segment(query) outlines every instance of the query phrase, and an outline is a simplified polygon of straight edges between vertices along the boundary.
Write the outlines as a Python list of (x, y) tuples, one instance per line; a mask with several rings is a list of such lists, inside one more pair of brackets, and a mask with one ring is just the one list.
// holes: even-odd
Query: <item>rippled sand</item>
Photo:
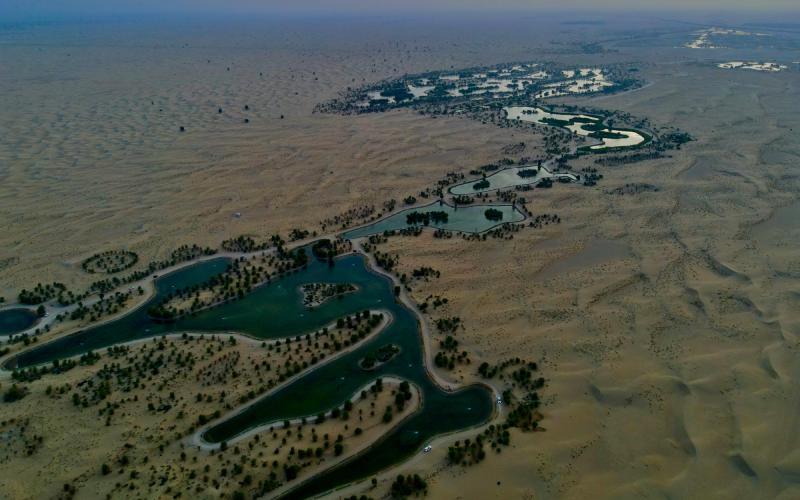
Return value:
[[(503, 146), (525, 137), (463, 119), (433, 120), (406, 112), (355, 117), (312, 114), (314, 106), (349, 86), (388, 76), (436, 67), (496, 62), (500, 48), (487, 48), (477, 55), (451, 53), (448, 47), (431, 48), (414, 39), (421, 33), (399, 26), (386, 32), (365, 22), (356, 25), (358, 40), (332, 26), (315, 29), (289, 23), (239, 26), (222, 24), (207, 34), (199, 28), (115, 26), (107, 30), (87, 25), (46, 29), (36, 28), (0, 33), (0, 95), (2, 140), (0, 144), (0, 296), (13, 297), (18, 289), (49, 280), (82, 285), (95, 278), (80, 272), (79, 261), (99, 251), (123, 247), (140, 253), (140, 263), (164, 255), (177, 245), (192, 242), (213, 245), (228, 237), (244, 233), (267, 235), (300, 227), (311, 229), (320, 221), (358, 205), (380, 205), (386, 200), (416, 194), (450, 170), (497, 160)], [(399, 49), (392, 36), (405, 34)], [(521, 48), (508, 53), (521, 58)], [(440, 39), (457, 36), (446, 32)]]
[[(603, 169), (605, 177), (597, 190), (571, 185), (533, 192), (532, 213), (558, 213), (562, 224), (518, 233), (512, 241), (467, 242), (420, 237), (393, 240), (381, 250), (400, 254), (400, 273), (425, 265), (441, 271), (441, 279), (415, 285), (414, 296), (421, 301), (430, 294), (447, 296), (450, 304), (436, 315), (462, 317), (467, 329), (458, 339), (476, 358), (500, 360), (523, 355), (539, 358), (550, 382), (545, 391), (545, 433), (513, 434), (512, 448), (467, 471), (438, 468), (446, 453), (446, 442), (399, 471), (434, 471), (432, 494), (444, 498), (627, 498), (631, 497), (792, 498), (798, 496), (797, 411), (800, 395), (796, 381), (800, 366), (797, 356), (800, 267), (795, 244), (800, 236), (797, 196), (800, 186), (796, 172), (798, 118), (785, 112), (795, 108), (796, 83), (775, 76), (760, 80), (759, 88), (742, 89), (740, 80), (716, 81), (713, 92), (707, 84), (716, 69), (695, 67), (679, 76), (654, 68), (647, 74), (655, 83), (642, 91), (597, 102), (650, 116), (653, 121), (681, 125), (700, 139), (668, 159)], [(637, 182), (655, 184), (660, 191), (621, 195), (609, 193), (615, 187)], [(454, 380), (475, 378), (469, 369), (454, 373)]]

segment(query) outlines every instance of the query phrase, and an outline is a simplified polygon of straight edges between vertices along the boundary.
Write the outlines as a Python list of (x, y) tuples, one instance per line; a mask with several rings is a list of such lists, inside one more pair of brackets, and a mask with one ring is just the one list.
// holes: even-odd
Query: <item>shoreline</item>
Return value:
[[(427, 376), (439, 390), (449, 393), (456, 393), (473, 385), (483, 385), (495, 400), (492, 403), (492, 413), (486, 421), (471, 427), (436, 436), (429, 443), (440, 442), (453, 436), (487, 426), (494, 422), (504, 413), (502, 405), (498, 406), (496, 400), (500, 394), (500, 390), (485, 380), (457, 387), (458, 382), (444, 378), (434, 369), (431, 330), (427, 320), (396, 277), (378, 267), (373, 255), (364, 251), (362, 244), (363, 237), (350, 240), (354, 248), (350, 254), (359, 254), (365, 261), (369, 272), (388, 280), (392, 286), (400, 286), (400, 294), (396, 299), (416, 316), (418, 334), (422, 342), (423, 358), (423, 366)], [(256, 403), (295, 382), (311, 371), (307, 370), (286, 380), (281, 384), (197, 430), (188, 439), (188, 444), (196, 446), (205, 451), (217, 449), (221, 444), (206, 442), (201, 435), (215, 425), (243, 412)], [(183, 332), (159, 336), (147, 337), (116, 345), (133, 345), (145, 343), (153, 339), (162, 337), (173, 338), (183, 338), (184, 334), (199, 337), (226, 335), (260, 346), (262, 342), (270, 342), (239, 333), (219, 333)], [(167, 273), (162, 271), (155, 277), (149, 276), (146, 282), (150, 285), (151, 294), (137, 306), (119, 315), (119, 317), (126, 315), (141, 307), (151, 299), (155, 290), (155, 280)], [(273, 421), (244, 431), (227, 443), (236, 442), (263, 431), (266, 426), (275, 425)], [(397, 429), (394, 427), (378, 440), (334, 466), (338, 466), (368, 451), (374, 446), (390, 436)], [(370, 335), (356, 344), (340, 351), (314, 366), (312, 370), (345, 354), (374, 336)], [(170, 272), (174, 272), (200, 262), (223, 256), (216, 254), (176, 265)], [(383, 323), (377, 333), (384, 330), (393, 321), (393, 317), (388, 311), (378, 310), (385, 314)], [(6, 363), (13, 356), (9, 356), (1, 362), (0, 379), (5, 375), (10, 377), (11, 371), (7, 369)], [(324, 238), (319, 236), (310, 241), (303, 240), (295, 242), (290, 249), (294, 249)], [(333, 491), (363, 482), (365, 477), (321, 494), (326, 495)], [(411, 416), (424, 409), (424, 397), (420, 394), (420, 405), (418, 409), (405, 417), (403, 421)], [(375, 473), (380, 474), (405, 464), (408, 459)], [(48, 340), (49, 342), (81, 330), (77, 329)], [(286, 490), (285, 494), (301, 486), (305, 482), (297, 484)], [(106, 318), (105, 322), (111, 321), (116, 318)], [(13, 354), (21, 354), (27, 348)], [(311, 476), (307, 481), (315, 479)]]
[[(196, 430), (188, 443), (208, 450), (220, 448), (221, 443), (215, 443), (205, 440), (202, 436), (208, 430), (242, 413), (265, 398), (288, 387), (315, 369), (325, 365), (354, 350), (373, 337), (381, 333), (393, 323), (394, 317), (389, 310), (378, 310), (370, 310), (370, 313), (382, 313), (384, 317), (380, 325), (375, 328), (371, 334), (365, 337), (358, 342), (338, 351), (333, 355), (327, 356), (322, 360), (308, 369), (296, 374), (252, 400), (231, 410), (226, 414)], [(253, 434), (261, 432), (261, 428), (267, 425), (272, 425), (276, 421), (271, 421), (242, 431), (231, 439), (227, 440), (228, 444), (237, 442)], [(271, 343), (275, 343), (283, 339), (274, 339)], [(336, 320), (328, 324), (336, 326)], [(251, 339), (253, 337), (245, 337)]]

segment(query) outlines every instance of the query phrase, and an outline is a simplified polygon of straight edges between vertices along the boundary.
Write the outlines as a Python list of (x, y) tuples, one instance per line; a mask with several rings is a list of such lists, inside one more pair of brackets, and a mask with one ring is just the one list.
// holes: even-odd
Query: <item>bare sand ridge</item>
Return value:
[[(36, 43), (15, 32), (2, 49), (4, 65), (0, 101), (5, 111), (0, 119), (5, 138), (0, 148), (2, 189), (0, 201), (0, 269), (3, 273), (0, 294), (10, 298), (33, 279), (85, 284), (98, 278), (80, 273), (80, 260), (98, 251), (122, 247), (139, 252), (142, 263), (166, 254), (175, 246), (189, 241), (215, 245), (225, 238), (244, 233), (269, 234), (311, 225), (358, 205), (370, 205), (416, 193), (454, 168), (494, 161), (503, 146), (522, 137), (466, 120), (437, 121), (402, 112), (389, 122), (379, 115), (351, 118), (311, 114), (314, 106), (352, 84), (430, 67), (472, 63), (441, 48), (434, 52), (407, 43), (403, 50), (389, 51), (393, 44), (377, 31), (358, 43), (331, 28), (299, 34), (292, 25), (251, 39), (230, 26), (208, 39), (190, 31), (176, 35), (125, 28), (119, 36), (100, 31), (87, 41), (78, 33), (28, 34)], [(135, 40), (167, 36), (164, 47), (144, 48)]]

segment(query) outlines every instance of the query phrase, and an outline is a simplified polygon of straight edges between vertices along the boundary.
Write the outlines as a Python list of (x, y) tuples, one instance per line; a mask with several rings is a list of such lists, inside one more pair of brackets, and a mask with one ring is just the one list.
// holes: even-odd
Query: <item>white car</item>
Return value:
[(424, 447), (423, 450), (424, 453), (428, 453), (432, 450), (432, 446), (430, 445), (428, 445)]

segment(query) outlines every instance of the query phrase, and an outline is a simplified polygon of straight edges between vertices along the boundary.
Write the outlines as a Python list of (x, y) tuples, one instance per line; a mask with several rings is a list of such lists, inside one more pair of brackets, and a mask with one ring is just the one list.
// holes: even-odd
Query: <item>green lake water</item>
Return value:
[(38, 318), (35, 312), (26, 308), (13, 308), (0, 311), (0, 335), (11, 335), (26, 330), (35, 324)]
[[(369, 309), (383, 309), (391, 312), (393, 320), (387, 328), (344, 355), (303, 375), (295, 381), (206, 431), (203, 437), (210, 442), (229, 440), (253, 427), (272, 421), (314, 415), (339, 405), (362, 387), (380, 376), (395, 376), (411, 381), (421, 389), (424, 403), (423, 409), (409, 418), (377, 444), (351, 460), (308, 480), (286, 496), (293, 498), (303, 498), (324, 492), (344, 483), (370, 476), (416, 453), (435, 436), (480, 424), (492, 416), (493, 396), (484, 386), (472, 386), (453, 393), (441, 390), (429, 378), (424, 366), (422, 345), (416, 316), (394, 299), (392, 282), (368, 269), (363, 255), (350, 254), (336, 259), (334, 268), (313, 259), (308, 268), (284, 277), (256, 289), (243, 298), (167, 324), (155, 323), (148, 319), (145, 306), (118, 320), (68, 336), (30, 350), (11, 360), (11, 365), (30, 366), (136, 339), (183, 331), (225, 332), (236, 331), (258, 338), (275, 339), (310, 333), (343, 316)], [(220, 258), (199, 263), (157, 280), (156, 300), (170, 289), (202, 282), (225, 269), (229, 261)], [(300, 285), (314, 282), (357, 284), (358, 291), (312, 309), (304, 308), (299, 290)], [(367, 353), (388, 342), (401, 346), (401, 353), (372, 371), (361, 370), (357, 363)]]
[[(414, 211), (424, 213), (438, 211), (445, 211), (448, 215), (448, 221), (444, 223), (430, 223), (429, 227), (468, 233), (478, 233), (486, 231), (502, 223), (513, 223), (522, 221), (526, 217), (520, 211), (511, 205), (505, 204), (481, 205), (474, 205), (454, 207), (445, 203), (435, 202), (423, 207), (410, 208), (368, 225), (348, 231), (343, 234), (344, 238), (352, 239), (390, 231), (404, 229), (411, 226), (407, 223), (407, 214)], [(503, 212), (503, 218), (500, 222), (489, 220), (485, 217), (484, 213), (489, 207)]]
[[(485, 180), (489, 182), (489, 187), (475, 189), (474, 185), (483, 179), (476, 178), (450, 187), (448, 191), (454, 195), (469, 195), (520, 186), (535, 184), (544, 179), (549, 178), (555, 180), (562, 177), (576, 182), (577, 178), (574, 174), (568, 173), (557, 173), (553, 174), (543, 167), (539, 169), (535, 166), (526, 165), (526, 166), (504, 168), (486, 176)], [(537, 175), (530, 177), (519, 177), (518, 172), (531, 169), (537, 171)]]
[(218, 258), (195, 264), (157, 279), (155, 284), (157, 293), (147, 304), (114, 321), (69, 335), (26, 351), (6, 361), (6, 368), (23, 367), (41, 364), (82, 354), (91, 350), (96, 350), (116, 344), (173, 332), (178, 324), (159, 324), (150, 320), (147, 313), (148, 306), (173, 290), (204, 282), (213, 276), (225, 271), (230, 261), (225, 258)]

